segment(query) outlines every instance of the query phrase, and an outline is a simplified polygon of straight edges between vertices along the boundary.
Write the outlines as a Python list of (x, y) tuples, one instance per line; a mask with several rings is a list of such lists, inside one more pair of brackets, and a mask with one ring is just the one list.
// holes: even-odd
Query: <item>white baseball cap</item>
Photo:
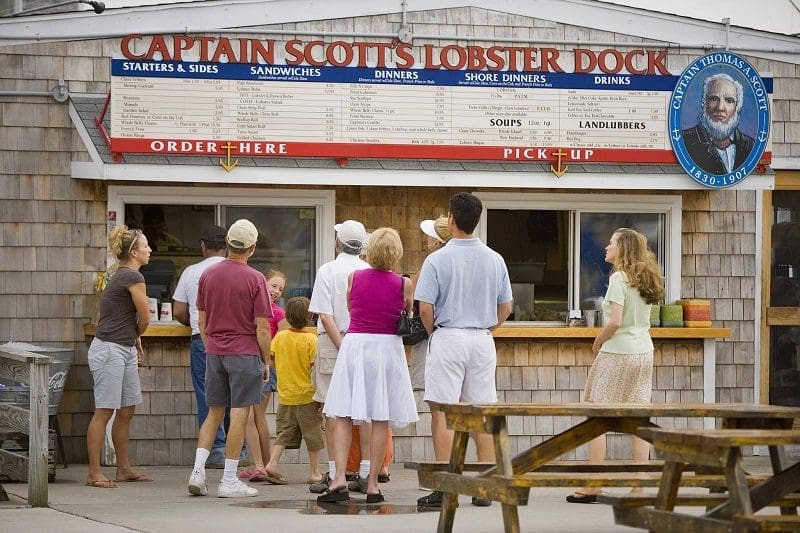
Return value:
[(362, 246), (368, 244), (369, 236), (363, 224), (354, 220), (347, 220), (339, 224), (334, 225), (338, 240), (343, 243), (350, 243), (351, 241), (355, 241), (362, 245)]
[(435, 230), (435, 220), (424, 220), (420, 222), (420, 228), (425, 234), (441, 243), (447, 242), (439, 236)]
[(226, 240), (229, 246), (236, 249), (248, 249), (256, 243), (258, 235), (258, 231), (253, 223), (246, 219), (240, 219), (233, 223), (230, 227), (227, 233)]

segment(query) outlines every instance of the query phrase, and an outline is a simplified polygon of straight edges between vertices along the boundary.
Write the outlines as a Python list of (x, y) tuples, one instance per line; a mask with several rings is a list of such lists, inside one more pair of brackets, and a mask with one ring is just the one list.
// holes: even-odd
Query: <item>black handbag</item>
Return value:
[[(428, 338), (428, 334), (424, 327), (418, 312), (418, 303), (415, 301), (413, 316), (409, 316), (404, 308), (401, 312), (400, 319), (398, 325), (397, 334), (402, 337), (403, 345), (415, 345)], [(401, 297), (404, 297), (403, 287), (404, 289), (404, 282), (401, 286)]]

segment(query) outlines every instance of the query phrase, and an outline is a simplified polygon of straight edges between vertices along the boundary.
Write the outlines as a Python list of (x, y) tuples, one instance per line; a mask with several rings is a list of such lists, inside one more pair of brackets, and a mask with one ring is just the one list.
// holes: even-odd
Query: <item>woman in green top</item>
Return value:
[[(598, 403), (650, 403), (652, 391), (653, 346), (649, 333), (651, 304), (656, 304), (664, 298), (664, 277), (661, 273), (655, 256), (648, 247), (646, 237), (632, 229), (620, 228), (614, 232), (606, 249), (605, 261), (614, 264), (603, 306), (604, 327), (594, 341), (592, 350), (596, 357), (589, 371), (584, 394), (584, 401)], [(589, 462), (593, 464), (603, 463), (606, 451), (606, 439), (604, 434), (589, 442)], [(594, 503), (601, 488), (593, 487), (580, 490), (566, 497), (572, 503)], [(645, 462), (649, 455), (649, 443), (633, 436), (633, 456), (635, 461)]]

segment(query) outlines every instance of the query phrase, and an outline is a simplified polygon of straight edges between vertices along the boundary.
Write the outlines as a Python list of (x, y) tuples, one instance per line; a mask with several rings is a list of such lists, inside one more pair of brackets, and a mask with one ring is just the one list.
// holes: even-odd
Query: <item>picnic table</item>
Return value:
[[(526, 505), (530, 488), (542, 486), (659, 486), (662, 474), (645, 465), (621, 469), (616, 465), (587, 468), (582, 472), (572, 464), (565, 464), (564, 472), (558, 472), (557, 458), (608, 432), (635, 434), (639, 428), (659, 428), (651, 419), (658, 417), (716, 418), (721, 420), (721, 427), (729, 429), (791, 429), (794, 419), (800, 417), (800, 408), (750, 404), (610, 404), (568, 403), (564, 404), (532, 403), (521, 404), (499, 403), (478, 405), (468, 404), (444, 404), (429, 402), (431, 410), (443, 412), (449, 429), (454, 430), (453, 446), (449, 463), (407, 463), (407, 467), (416, 468), (421, 485), (445, 492), (437, 530), (441, 532), (452, 532), (459, 493), (501, 502), (505, 532), (520, 532), (517, 505)], [(586, 418), (562, 432), (512, 457), (509, 450), (508, 416), (561, 416)], [(470, 432), (492, 433), (495, 447), (495, 464), (466, 465), (465, 458)], [(681, 485), (724, 488), (728, 483), (721, 468), (709, 474), (700, 469), (695, 475), (681, 477)], [(777, 447), (770, 446), (772, 462), (782, 471), (783, 460)], [(479, 471), (477, 475), (465, 475), (465, 470)]]
[[(736, 429), (702, 430), (639, 428), (639, 435), (651, 442), (665, 459), (662, 478), (657, 497), (606, 496), (600, 500), (614, 506), (615, 521), (620, 524), (648, 529), (655, 532), (684, 531), (699, 531), (704, 533), (742, 531), (800, 531), (800, 520), (796, 510), (800, 500), (795, 491), (800, 490), (800, 462), (786, 469), (779, 462), (773, 462), (773, 474), (758, 484), (749, 484), (742, 460), (741, 447), (755, 445), (768, 446), (775, 457), (779, 458), (783, 445), (800, 444), (800, 431), (789, 429)], [(720, 467), (728, 480), (727, 494), (720, 494), (718, 501), (707, 503), (707, 511), (700, 516), (674, 511), (677, 504), (687, 505), (686, 497), (679, 497), (678, 491), (684, 469), (691, 464)], [(782, 515), (754, 513), (770, 505), (778, 505)]]

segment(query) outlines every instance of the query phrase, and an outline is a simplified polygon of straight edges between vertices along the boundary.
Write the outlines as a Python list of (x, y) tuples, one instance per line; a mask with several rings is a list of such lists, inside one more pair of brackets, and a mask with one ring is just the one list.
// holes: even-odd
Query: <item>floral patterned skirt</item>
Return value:
[(652, 392), (653, 352), (637, 354), (623, 354), (609, 353), (601, 351), (597, 356), (589, 371), (584, 393), (584, 401), (598, 403), (650, 403)]

